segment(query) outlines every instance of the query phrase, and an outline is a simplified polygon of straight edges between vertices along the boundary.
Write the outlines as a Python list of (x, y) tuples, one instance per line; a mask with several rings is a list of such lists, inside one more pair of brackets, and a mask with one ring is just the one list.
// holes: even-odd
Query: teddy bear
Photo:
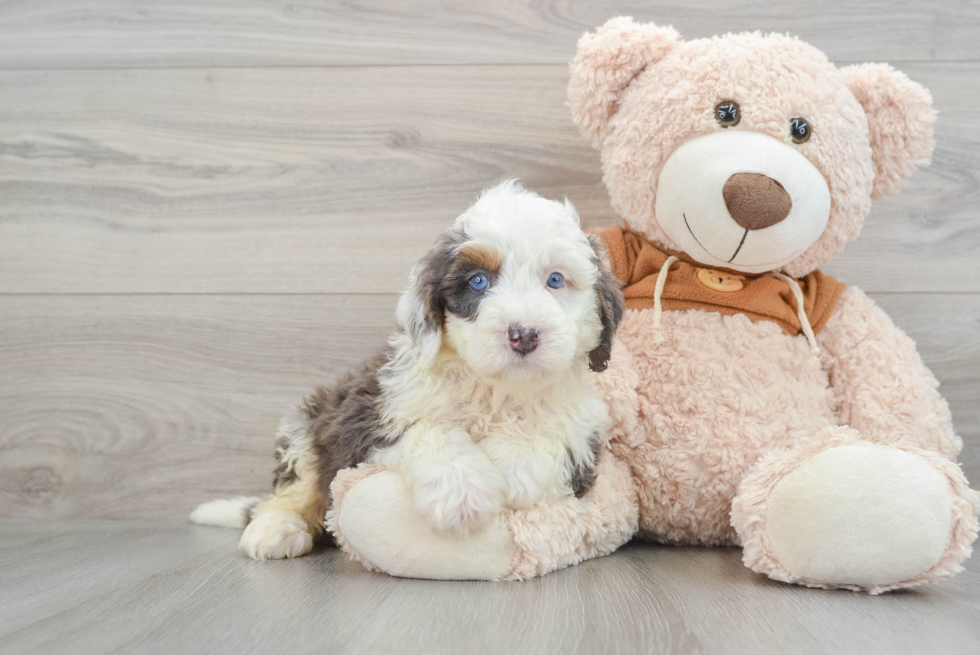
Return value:
[(626, 307), (608, 369), (595, 379), (611, 413), (594, 487), (585, 495), (505, 511), (482, 530), (466, 536), (435, 533), (414, 513), (410, 493), (396, 472), (368, 466), (342, 472), (333, 484), (334, 506), (327, 522), (338, 543), (367, 567), (407, 577), (523, 580), (612, 551), (633, 537), (660, 543), (742, 547), (745, 566), (772, 579), (814, 587), (835, 587), (879, 593), (945, 578), (959, 572), (977, 534), (980, 495), (971, 489), (955, 459), (962, 447), (936, 380), (920, 359), (914, 343), (860, 290), (818, 271), (857, 236), (874, 198), (898, 191), (910, 173), (930, 160), (934, 118), (929, 91), (886, 64), (866, 64), (837, 68), (819, 50), (793, 37), (755, 32), (686, 41), (671, 28), (618, 17), (580, 39), (567, 95), (573, 119), (601, 155), (604, 185), (624, 225), (600, 230), (608, 265), (623, 285)]

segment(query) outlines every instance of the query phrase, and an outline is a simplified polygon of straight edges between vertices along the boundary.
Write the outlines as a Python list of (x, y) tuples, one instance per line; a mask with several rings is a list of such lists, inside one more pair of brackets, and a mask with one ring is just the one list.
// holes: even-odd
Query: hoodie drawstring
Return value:
[(821, 352), (811, 325), (805, 311), (803, 293), (797, 280), (787, 275), (780, 273), (773, 273), (773, 275), (787, 283), (793, 294), (797, 307), (797, 314), (800, 321), (802, 330), (807, 340), (810, 347), (811, 357), (811, 362), (817, 363), (820, 358)]
[[(816, 363), (820, 361), (821, 352), (811, 325), (805, 310), (803, 292), (797, 280), (787, 275), (780, 273), (771, 273), (775, 277), (783, 281), (790, 287), (797, 307), (797, 315), (801, 325), (801, 329), (808, 343), (811, 354), (810, 362)], [(660, 270), (655, 287), (653, 299), (653, 342), (658, 345), (663, 343), (665, 339), (661, 324), (662, 314), (662, 305), (661, 298), (666, 282), (670, 266), (679, 259), (675, 256), (669, 256)]]
[(660, 270), (656, 282), (653, 300), (653, 340), (654, 344), (662, 344), (665, 340), (661, 325), (662, 307), (661, 298), (670, 266), (679, 259), (675, 256), (669, 256)]

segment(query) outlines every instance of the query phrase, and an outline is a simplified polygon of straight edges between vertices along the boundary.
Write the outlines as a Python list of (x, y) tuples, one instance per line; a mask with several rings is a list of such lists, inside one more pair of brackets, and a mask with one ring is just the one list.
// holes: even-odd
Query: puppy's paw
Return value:
[(503, 507), (506, 485), (500, 472), (480, 453), (458, 457), (447, 464), (435, 467), (427, 472), (421, 479), (416, 480), (414, 495), (416, 510), (437, 530), (466, 534), (489, 522)]
[(239, 546), (250, 558), (257, 560), (291, 558), (304, 555), (312, 549), (313, 539), (304, 520), (297, 513), (286, 511), (270, 511), (256, 515), (243, 532)]
[(501, 467), (501, 472), (506, 484), (506, 492), (505, 501), (508, 507), (515, 508), (528, 508), (542, 498), (543, 492), (541, 487), (530, 470), (524, 467), (515, 466), (513, 467)]

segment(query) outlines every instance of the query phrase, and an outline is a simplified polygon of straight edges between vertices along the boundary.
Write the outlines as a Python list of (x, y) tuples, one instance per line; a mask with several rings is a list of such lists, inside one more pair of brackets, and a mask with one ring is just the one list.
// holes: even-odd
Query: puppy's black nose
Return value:
[(536, 349), (540, 339), (540, 334), (539, 330), (533, 327), (528, 328), (517, 324), (512, 324), (509, 328), (508, 333), (511, 349), (524, 355)]

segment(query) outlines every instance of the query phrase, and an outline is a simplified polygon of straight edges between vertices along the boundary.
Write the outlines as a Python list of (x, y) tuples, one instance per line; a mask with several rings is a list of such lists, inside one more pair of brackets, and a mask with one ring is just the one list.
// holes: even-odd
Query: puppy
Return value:
[(383, 353), (330, 388), (319, 388), (279, 427), (274, 494), (264, 501), (245, 498), (204, 503), (191, 516), (192, 522), (246, 527), (239, 546), (255, 560), (305, 555), (324, 529), (324, 518), (331, 505), (330, 485), (339, 470), (367, 461), (399, 470), (413, 490), (416, 510), (437, 530), (465, 533), (482, 525), (504, 507), (519, 508), (567, 494), (583, 495), (594, 482), (596, 457), (607, 416), (605, 404), (593, 394), (589, 371), (604, 371), (609, 358), (612, 338), (624, 308), (618, 282), (600, 263), (599, 244), (583, 234), (573, 205), (546, 200), (510, 181), (490, 189), (445, 232), (414, 269), (397, 309), (398, 328)]

